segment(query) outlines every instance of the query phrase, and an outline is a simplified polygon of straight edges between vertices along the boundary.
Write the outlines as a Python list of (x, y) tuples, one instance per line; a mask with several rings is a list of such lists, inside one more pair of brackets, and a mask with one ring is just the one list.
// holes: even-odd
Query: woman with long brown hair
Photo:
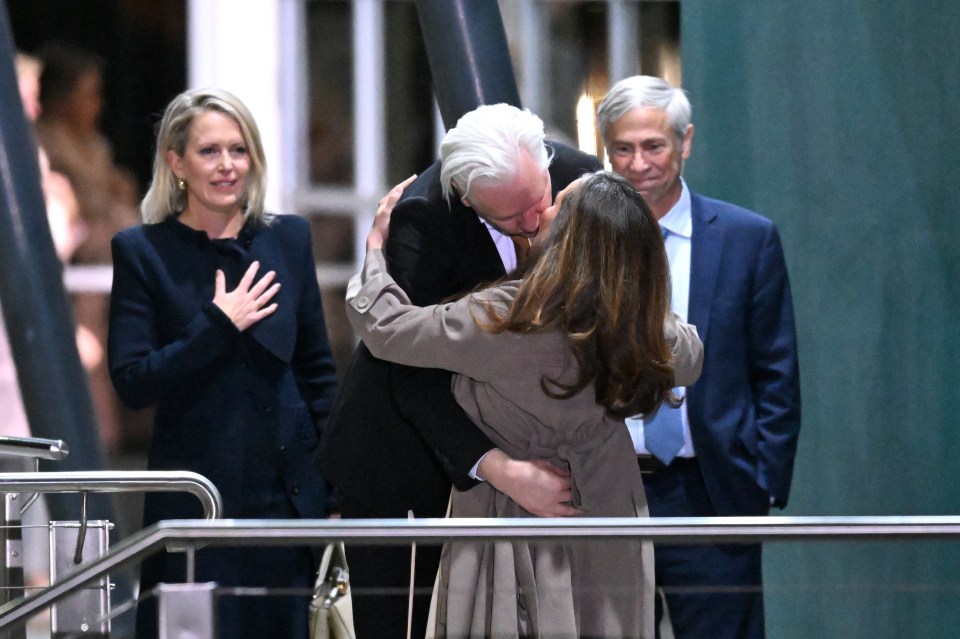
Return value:
[[(445, 368), (455, 372), (453, 390), (458, 402), (505, 454), (517, 459), (544, 460), (571, 474), (571, 503), (584, 517), (646, 517), (647, 506), (632, 444), (623, 418), (653, 412), (664, 402), (677, 403), (670, 387), (694, 383), (701, 367), (702, 346), (694, 330), (669, 310), (669, 269), (658, 224), (636, 191), (617, 175), (601, 171), (571, 184), (545, 213), (536, 248), (541, 255), (529, 265), (523, 280), (503, 282), (449, 304), (415, 308), (388, 274), (382, 250), (386, 229), (381, 220), (369, 233), (365, 267), (348, 288), (348, 317), (374, 356), (409, 365)], [(653, 567), (650, 543), (631, 540), (584, 543), (537, 542), (449, 543), (445, 547), (436, 594), (436, 635), (447, 637), (523, 636), (576, 637), (653, 637)], [(485, 483), (466, 492), (453, 491), (450, 512), (453, 517), (530, 517), (518, 504)]]

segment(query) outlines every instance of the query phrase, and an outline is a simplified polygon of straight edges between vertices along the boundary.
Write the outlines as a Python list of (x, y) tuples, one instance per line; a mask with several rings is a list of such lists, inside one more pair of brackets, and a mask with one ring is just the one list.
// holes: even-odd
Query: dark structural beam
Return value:
[[(36, 144), (23, 109), (14, 69), (14, 45), (5, 2), (0, 5), (0, 242), (0, 301), (27, 416), (33, 436), (63, 440), (69, 445), (70, 453), (62, 460), (40, 463), (52, 471), (104, 470), (99, 434), (85, 371), (80, 361), (75, 339), (75, 326), (62, 278), (62, 265), (54, 249), (41, 188)], [(78, 520), (81, 512), (80, 495), (48, 493), (46, 500), (52, 520)], [(116, 520), (109, 494), (90, 493), (86, 511), (90, 520)], [(113, 575), (113, 602), (124, 602), (132, 596), (132, 576), (124, 572)], [(122, 636), (132, 620), (126, 615), (114, 621), (115, 636)]]
[[(14, 70), (14, 48), (5, 4), (0, 9), (0, 239), (0, 300), (26, 412), (33, 436), (66, 441), (71, 452), (64, 460), (44, 463), (49, 471), (103, 470), (97, 426), (85, 372), (81, 364), (75, 341), (75, 327), (62, 279), (62, 265), (55, 251), (46, 216), (44, 198), (41, 190), (36, 144), (24, 113)], [(76, 495), (51, 495), (47, 497), (51, 515), (56, 519), (78, 519), (81, 502)], [(88, 510), (91, 519), (112, 519), (109, 500), (103, 495), (90, 495)]]
[(417, 0), (417, 7), (439, 107), (445, 128), (452, 128), (462, 115), (483, 104), (506, 103), (521, 107), (519, 95), (507, 44), (503, 23), (497, 0)]

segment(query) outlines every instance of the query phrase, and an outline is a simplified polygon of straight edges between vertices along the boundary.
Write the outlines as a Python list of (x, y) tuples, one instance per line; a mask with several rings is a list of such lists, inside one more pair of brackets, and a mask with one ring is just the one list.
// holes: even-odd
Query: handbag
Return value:
[(352, 600), (349, 583), (349, 573), (343, 542), (335, 542), (327, 545), (323, 554), (309, 609), (309, 639), (357, 639), (353, 622)]

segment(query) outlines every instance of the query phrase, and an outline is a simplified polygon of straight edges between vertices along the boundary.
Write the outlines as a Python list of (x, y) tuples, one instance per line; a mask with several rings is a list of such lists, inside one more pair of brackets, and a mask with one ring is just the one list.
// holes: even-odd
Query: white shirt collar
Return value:
[(478, 219), (485, 225), (497, 249), (504, 267), (505, 272), (509, 273), (517, 267), (516, 247), (511, 236), (504, 234), (492, 225), (486, 220), (478, 215)]
[(692, 226), (691, 203), (690, 192), (683, 178), (680, 178), (682, 190), (678, 200), (663, 218), (659, 220), (660, 225), (665, 228), (672, 234), (689, 239), (692, 235)]

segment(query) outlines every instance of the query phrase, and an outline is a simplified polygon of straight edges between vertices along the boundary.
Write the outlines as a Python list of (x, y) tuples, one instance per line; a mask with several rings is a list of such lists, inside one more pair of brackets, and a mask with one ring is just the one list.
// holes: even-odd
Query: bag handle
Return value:
[[(412, 639), (412, 624), (414, 597), (415, 579), (416, 553), (416, 543), (411, 543), (411, 561), (409, 587), (408, 600), (407, 637), (407, 639)], [(412, 510), (408, 510), (407, 516), (410, 521), (415, 518)]]

